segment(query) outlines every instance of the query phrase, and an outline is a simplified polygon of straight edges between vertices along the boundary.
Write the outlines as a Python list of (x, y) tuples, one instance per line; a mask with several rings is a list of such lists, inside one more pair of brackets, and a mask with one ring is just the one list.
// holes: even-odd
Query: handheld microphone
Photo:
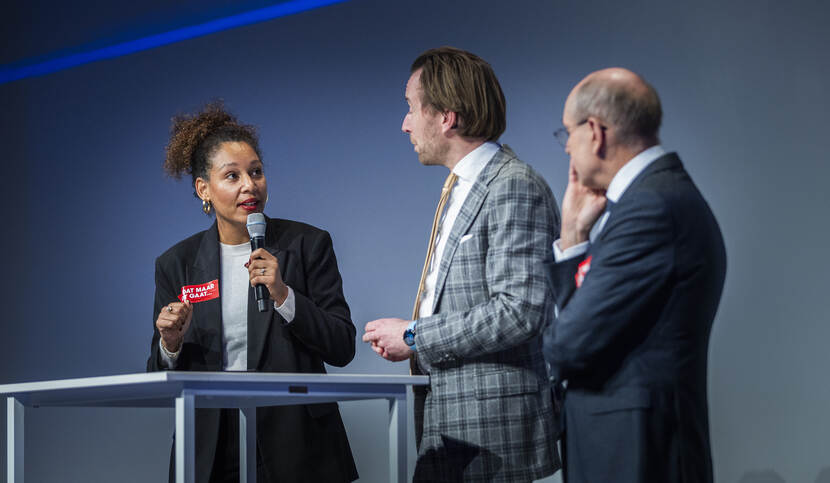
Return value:
[[(246, 224), (250, 239), (252, 251), (259, 249), (264, 247), (266, 226), (265, 218), (262, 213), (253, 213), (248, 215)], [(268, 309), (268, 303), (269, 297), (265, 285), (258, 283), (255, 287), (256, 299), (259, 312), (266, 312)]]

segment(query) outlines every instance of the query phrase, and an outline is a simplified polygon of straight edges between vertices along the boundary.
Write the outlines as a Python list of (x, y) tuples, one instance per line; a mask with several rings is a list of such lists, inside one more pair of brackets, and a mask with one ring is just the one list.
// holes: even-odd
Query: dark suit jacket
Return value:
[(559, 316), (544, 332), (544, 355), (560, 379), (568, 380), (564, 404), (565, 448), (565, 475), (568, 482), (712, 482), (712, 471), (708, 426), (706, 372), (709, 334), (722, 292), (725, 274), (726, 258), (722, 236), (714, 215), (674, 153), (662, 156), (641, 172), (610, 211), (608, 222), (589, 248), (590, 268), (580, 288), (575, 287), (574, 274), (583, 257), (554, 264), (551, 273)]
[[(248, 293), (248, 371), (267, 372), (325, 373), (324, 363), (342, 367), (351, 361), (355, 353), (355, 330), (342, 290), (342, 283), (329, 234), (312, 226), (293, 221), (268, 218), (264, 248), (277, 257), (283, 281), (294, 290), (296, 301), (295, 317), (289, 324), (271, 307), (264, 313), (258, 312), (253, 288)], [(259, 481), (352, 481), (358, 477), (336, 402), (327, 404), (259, 408), (257, 412), (257, 444), (267, 475), (259, 475)], [(160, 371), (159, 336), (155, 323), (161, 309), (178, 298), (182, 286), (205, 283), (220, 278), (219, 240), (215, 222), (210, 228), (176, 244), (157, 259), (155, 273), (156, 286), (153, 319), (154, 330), (147, 371)], [(176, 371), (221, 371), (223, 367), (221, 301), (221, 297), (194, 304), (194, 314), (177, 362)], [(208, 481), (218, 438), (219, 409), (196, 409), (196, 481)]]

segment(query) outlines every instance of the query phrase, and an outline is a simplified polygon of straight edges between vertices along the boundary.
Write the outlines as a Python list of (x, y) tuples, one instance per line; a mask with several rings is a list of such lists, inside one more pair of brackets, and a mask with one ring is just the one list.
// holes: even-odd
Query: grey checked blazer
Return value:
[(417, 320), (417, 360), (430, 371), (430, 388), (415, 393), (416, 431), (419, 449), (414, 481), (490, 481), (523, 482), (549, 475), (561, 466), (555, 448), (556, 433), (549, 385), (541, 349), (541, 332), (552, 312), (550, 288), (543, 267), (552, 260), (552, 243), (559, 231), (559, 213), (547, 183), (505, 145), (488, 162), (473, 185), (450, 232), (439, 268), (433, 315)]

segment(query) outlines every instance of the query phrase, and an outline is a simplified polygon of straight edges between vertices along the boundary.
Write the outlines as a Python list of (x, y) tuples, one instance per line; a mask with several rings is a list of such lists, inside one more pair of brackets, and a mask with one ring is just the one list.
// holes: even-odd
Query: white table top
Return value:
[(244, 399), (247, 403), (259, 406), (274, 403), (277, 396), (282, 403), (309, 403), (339, 400), (353, 400), (392, 397), (404, 391), (408, 385), (428, 385), (428, 376), (345, 374), (274, 373), (248, 372), (217, 372), (164, 371), (154, 372), (0, 385), (0, 396), (15, 397), (26, 406), (92, 406), (129, 407), (173, 407), (175, 397), (187, 390), (212, 402), (199, 406), (210, 407), (232, 407), (237, 405), (226, 406), (230, 400)]

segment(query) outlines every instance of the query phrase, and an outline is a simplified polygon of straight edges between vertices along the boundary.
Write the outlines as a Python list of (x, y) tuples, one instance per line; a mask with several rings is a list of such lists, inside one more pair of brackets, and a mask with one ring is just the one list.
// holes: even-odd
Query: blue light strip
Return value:
[(15, 68), (0, 68), (0, 85), (26, 78), (44, 75), (88, 63), (122, 56), (229, 29), (261, 22), (343, 2), (349, 0), (295, 0), (215, 20), (204, 23), (138, 39), (90, 51), (73, 54)]

